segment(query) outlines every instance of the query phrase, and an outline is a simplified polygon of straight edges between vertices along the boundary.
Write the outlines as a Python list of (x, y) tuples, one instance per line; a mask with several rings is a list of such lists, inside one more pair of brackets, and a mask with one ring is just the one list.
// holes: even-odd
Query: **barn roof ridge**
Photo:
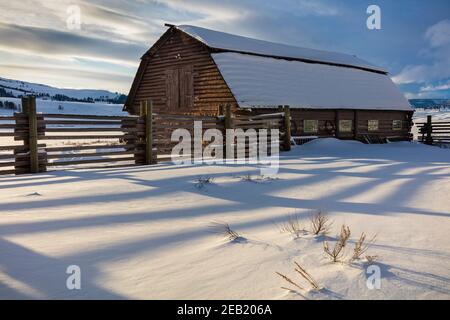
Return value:
[(190, 25), (166, 25), (166, 26), (177, 29), (202, 43), (211, 49), (218, 52), (233, 52), (280, 59), (291, 60), (295, 60), (310, 63), (316, 63), (332, 65), (340, 67), (346, 67), (355, 68), (367, 71), (388, 74), (387, 71), (353, 55), (343, 53), (314, 49), (267, 41), (233, 34)]

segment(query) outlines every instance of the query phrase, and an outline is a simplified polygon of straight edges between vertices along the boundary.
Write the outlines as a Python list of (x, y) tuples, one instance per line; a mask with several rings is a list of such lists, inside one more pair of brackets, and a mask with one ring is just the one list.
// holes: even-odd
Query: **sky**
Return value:
[[(65, 88), (105, 89), (127, 94), (129, 90), (141, 57), (166, 29), (164, 23), (195, 25), (226, 32), (304, 47), (354, 54), (363, 59), (388, 70), (392, 78), (408, 98), (450, 98), (450, 0), (444, 0), (370, 0), (280, 0), (274, 1), (252, 0), (88, 0), (24, 0), (18, 1), (0, 0), (0, 77), (40, 83)], [(369, 30), (366, 23), (370, 15), (366, 9), (371, 5), (378, 5), (381, 11), (381, 29)]]

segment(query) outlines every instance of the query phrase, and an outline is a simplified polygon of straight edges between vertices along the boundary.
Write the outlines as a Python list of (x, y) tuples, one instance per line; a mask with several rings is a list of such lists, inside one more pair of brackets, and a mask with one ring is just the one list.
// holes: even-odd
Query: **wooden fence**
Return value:
[(437, 144), (450, 144), (450, 121), (433, 121), (431, 114), (430, 116), (427, 116), (427, 122), (415, 123), (419, 131), (419, 135), (418, 140), (423, 143), (430, 145)]
[[(22, 102), (22, 112), (0, 117), (0, 137), (9, 137), (15, 142), (8, 145), (0, 145), (0, 174), (19, 174), (43, 172), (52, 169), (84, 165), (121, 166), (153, 164), (171, 159), (171, 151), (176, 142), (171, 141), (173, 131), (180, 128), (188, 130), (193, 135), (195, 121), (201, 121), (202, 133), (200, 141), (192, 140), (193, 144), (199, 141), (204, 148), (210, 141), (203, 141), (203, 133), (208, 129), (218, 129), (226, 138), (225, 129), (256, 129), (279, 130), (282, 150), (290, 150), (290, 124), (289, 107), (281, 113), (255, 116), (233, 115), (230, 106), (226, 106), (225, 116), (215, 117), (167, 114), (154, 114), (151, 101), (142, 101), (140, 116), (120, 116), (36, 113), (36, 97), (23, 97)], [(225, 156), (227, 147), (233, 146), (235, 141), (229, 142), (224, 141), (222, 146)], [(194, 158), (194, 152), (190, 153)]]

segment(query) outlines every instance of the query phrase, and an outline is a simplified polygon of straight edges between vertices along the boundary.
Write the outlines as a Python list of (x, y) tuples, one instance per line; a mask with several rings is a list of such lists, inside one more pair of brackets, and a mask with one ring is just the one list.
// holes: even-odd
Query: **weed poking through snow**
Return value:
[(269, 182), (270, 181), (277, 180), (279, 179), (268, 176), (261, 175), (257, 176), (257, 175), (254, 176), (250, 174), (246, 174), (246, 175), (239, 177), (242, 181), (246, 182), (259, 183)]
[(315, 235), (324, 235), (328, 234), (330, 230), (333, 223), (320, 209), (318, 212), (311, 217), (311, 228), (312, 226), (311, 232)]
[(198, 189), (203, 189), (205, 186), (213, 183), (214, 178), (210, 177), (201, 177), (196, 180), (195, 188), (196, 187)]
[(377, 235), (375, 235), (368, 241), (366, 241), (366, 235), (363, 231), (363, 233), (361, 233), (360, 237), (355, 244), (355, 245), (352, 257), (351, 256), (350, 262), (361, 259), (362, 255), (366, 253), (369, 248), (375, 241)]
[(330, 247), (328, 241), (324, 241), (323, 246), (324, 252), (330, 257), (333, 262), (340, 262), (342, 258), (344, 255), (344, 248), (346, 247), (349, 237), (350, 239), (351, 232), (349, 227), (345, 225), (342, 225), (340, 234), (332, 250)]
[(281, 232), (291, 233), (294, 237), (294, 239), (298, 239), (301, 235), (306, 233), (305, 229), (301, 227), (301, 224), (298, 215), (294, 214), (295, 215), (290, 215), (287, 217), (287, 221), (285, 222), (279, 227)]
[(231, 228), (228, 223), (224, 222), (212, 222), (211, 225), (212, 232), (222, 236), (225, 236), (228, 240), (233, 241), (240, 239), (244, 239), (240, 234), (233, 230)]
[[(294, 261), (295, 266), (294, 270), (310, 285), (313, 290), (318, 290), (320, 289), (318, 284), (315, 280), (301, 265)], [(278, 272), (274, 272), (290, 284), (301, 290), (305, 290), (302, 286), (297, 283), (290, 278), (285, 275)], [(296, 292), (296, 291), (286, 287), (280, 287), (283, 289)]]
[(368, 264), (371, 264), (378, 260), (379, 257), (376, 255), (371, 256), (367, 255), (365, 257), (367, 261)]

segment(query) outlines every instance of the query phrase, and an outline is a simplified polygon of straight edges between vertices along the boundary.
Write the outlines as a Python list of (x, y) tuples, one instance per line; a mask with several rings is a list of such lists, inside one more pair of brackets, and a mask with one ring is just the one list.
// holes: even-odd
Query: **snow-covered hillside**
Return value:
[(65, 96), (69, 98), (81, 100), (86, 99), (100, 100), (115, 99), (119, 97), (120, 93), (115, 93), (105, 90), (79, 89), (62, 89), (40, 84), (2, 78), (0, 76), (0, 89), (3, 88), (6, 93), (11, 93), (15, 98), (24, 95), (30, 95), (43, 96), (40, 98), (45, 98), (49, 99), (58, 95)]
[[(37, 111), (44, 113), (78, 114), (93, 115), (128, 115), (128, 113), (122, 111), (124, 105), (120, 104), (112, 104), (96, 102), (96, 103), (69, 102), (65, 101), (54, 101), (38, 99), (36, 101)], [(7, 101), (13, 102), (17, 106), (18, 110), (9, 110), (0, 108), (0, 115), (9, 116), (21, 109), (21, 99), (17, 98), (2, 97), (0, 101), (4, 102)]]
[[(280, 172), (276, 179), (262, 179), (256, 166), (177, 166), (166, 164), (130, 168), (60, 171), (20, 177), (6, 176), (0, 178), (0, 298), (72, 298), (219, 299), (450, 299), (450, 237), (450, 151), (414, 143), (394, 143), (383, 145), (365, 145), (358, 142), (324, 139), (314, 141), (282, 155)], [(381, 271), (381, 289), (370, 289), (366, 284), (368, 276), (366, 260), (347, 263), (360, 232), (365, 232), (369, 238), (377, 234), (376, 242), (369, 248), (367, 255), (378, 256), (373, 264)], [(327, 240), (333, 246), (342, 223), (351, 227), (351, 237), (342, 263), (332, 263), (323, 253), (323, 241)], [(325, 212), (334, 223), (328, 236), (312, 236), (308, 218), (318, 210)], [(307, 231), (297, 239), (279, 228), (295, 213)], [(241, 237), (233, 241), (213, 232), (210, 224), (215, 221), (227, 222)], [(66, 289), (67, 269), (71, 264), (81, 267), (81, 290)], [(321, 289), (315, 292), (294, 270), (294, 262), (301, 264), (317, 281)], [(295, 288), (274, 273), (280, 272), (302, 285), (307, 290), (287, 291), (280, 287)], [(200, 187), (197, 180), (202, 177), (214, 179)]]

